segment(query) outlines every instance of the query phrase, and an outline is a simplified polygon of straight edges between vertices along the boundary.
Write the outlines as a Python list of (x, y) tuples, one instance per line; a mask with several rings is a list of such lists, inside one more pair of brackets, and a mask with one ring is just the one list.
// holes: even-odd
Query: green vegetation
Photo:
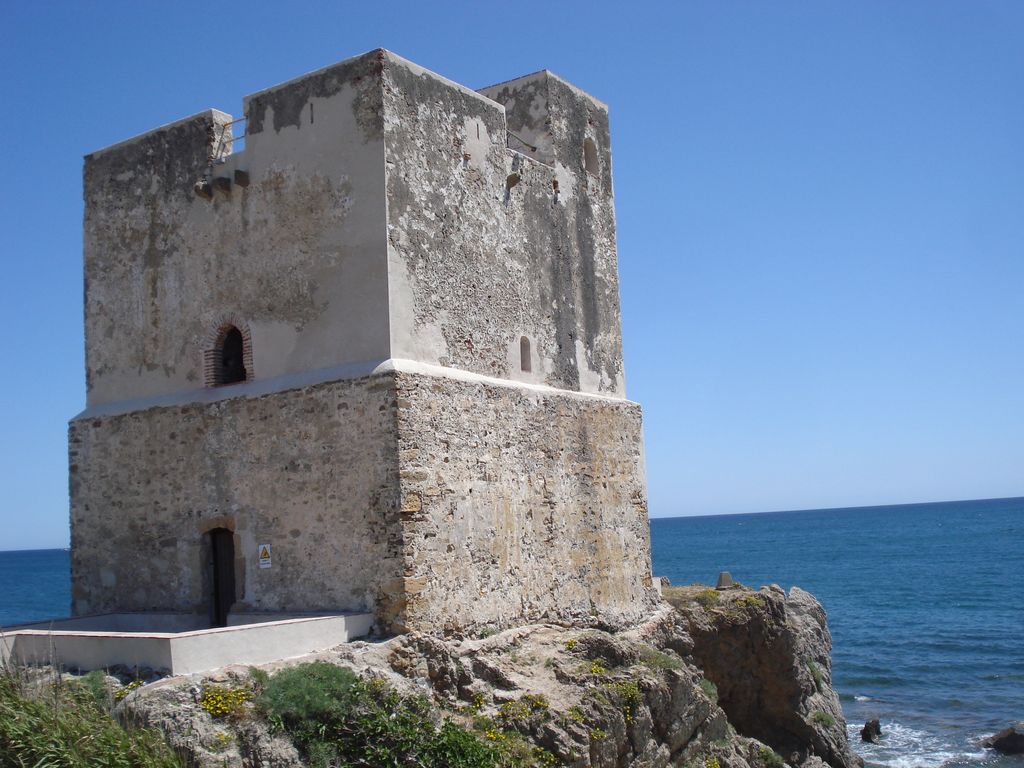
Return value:
[(720, 768), (720, 764), (718, 759), (714, 756), (709, 756), (705, 758), (704, 763), (705, 768)]
[(783, 768), (785, 763), (782, 757), (772, 749), (767, 747), (762, 747), (759, 751), (759, 755), (764, 764), (769, 768)]
[(747, 594), (737, 598), (733, 601), (735, 605), (742, 607), (763, 607), (765, 603), (763, 598), (755, 594)]
[(718, 700), (718, 690), (716, 685), (711, 681), (703, 677), (699, 682), (699, 686), (704, 693), (713, 703), (717, 704)]
[[(379, 679), (362, 679), (347, 669), (320, 661), (285, 669), (261, 683), (263, 690), (255, 702), (274, 730), (286, 732), (312, 766), (372, 766), (442, 765), (454, 768), (499, 768), (507, 766), (555, 765), (554, 757), (543, 749), (529, 747), (513, 729), (535, 715), (546, 715), (549, 704), (544, 697), (528, 695), (502, 705), (496, 719), (476, 716), (473, 731), (448, 719), (437, 725), (429, 699), (422, 696), (404, 696)], [(473, 704), (479, 709), (483, 699)]]
[(719, 591), (713, 588), (708, 588), (701, 591), (696, 595), (695, 599), (704, 609), (709, 610), (713, 607), (718, 604), (720, 597)]
[(106, 708), (109, 698), (101, 673), (84, 676), (80, 681), (67, 683), (55, 678), (39, 686), (30, 686), (18, 669), (4, 668), (0, 670), (0, 762), (6, 768), (25, 768), (29, 766), (66, 767), (104, 766), (110, 768), (180, 768), (181, 763), (156, 731), (134, 728), (124, 728), (113, 719)]
[(806, 666), (814, 681), (816, 689), (820, 692), (823, 686), (823, 675), (820, 669), (812, 659), (806, 659)]
[(238, 717), (242, 715), (245, 705), (252, 697), (251, 691), (244, 687), (232, 686), (205, 685), (202, 689), (199, 702), (201, 707), (215, 719), (227, 717)]
[(681, 669), (684, 665), (681, 659), (675, 656), (644, 646), (641, 651), (641, 663), (650, 668), (655, 670), (664, 669), (674, 670)]
[(835, 726), (836, 722), (833, 716), (821, 710), (818, 710), (813, 713), (812, 718), (813, 722), (828, 728)]

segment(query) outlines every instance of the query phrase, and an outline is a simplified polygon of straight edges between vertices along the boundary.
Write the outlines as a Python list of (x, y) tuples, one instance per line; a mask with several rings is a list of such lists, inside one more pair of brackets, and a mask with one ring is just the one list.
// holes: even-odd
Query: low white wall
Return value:
[[(69, 669), (82, 670), (104, 669), (120, 664), (132, 667), (147, 667), (175, 674), (189, 674), (218, 668), (231, 664), (259, 664), (322, 650), (368, 634), (373, 624), (373, 614), (354, 614), (289, 618), (222, 628), (173, 632), (133, 631), (131, 627), (184, 624), (187, 614), (110, 614), (48, 623), (48, 629), (24, 628), (0, 635), (0, 663), (10, 659), (27, 664), (58, 663)], [(82, 626), (104, 626), (102, 631), (86, 631)], [(110, 629), (114, 625), (130, 628), (125, 631)]]

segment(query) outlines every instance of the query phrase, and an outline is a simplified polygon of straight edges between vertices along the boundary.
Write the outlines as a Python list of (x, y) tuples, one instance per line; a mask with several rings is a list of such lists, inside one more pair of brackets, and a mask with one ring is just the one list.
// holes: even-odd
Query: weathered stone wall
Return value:
[(635, 619), (651, 608), (649, 535), (639, 407), (629, 401), (400, 372), (397, 381), (399, 455), (406, 554), (404, 579), (405, 605), (386, 606), (397, 626), (426, 631), (455, 630), (486, 624), (505, 626), (526, 620), (598, 618), (612, 624)]
[[(503, 107), (389, 55), (385, 62), (384, 120), (387, 169), (389, 279), (392, 286), (392, 355), (505, 378), (544, 383), (560, 388), (624, 396), (614, 215), (607, 136), (607, 111), (599, 102), (543, 73), (548, 119), (561, 147), (549, 166), (508, 150)], [(599, 135), (606, 155), (600, 177), (584, 171), (584, 140)], [(533, 360), (528, 373), (520, 365), (520, 338), (529, 338)], [(496, 96), (513, 102), (514, 86), (500, 89)]]
[[(231, 117), (213, 110), (86, 157), (85, 251), (88, 407), (70, 428), (74, 612), (207, 609), (211, 592), (203, 534), (217, 527), (234, 531), (237, 611), (377, 610), (381, 630), (456, 630), (536, 619), (598, 619), (613, 624), (640, 617), (652, 601), (640, 407), (625, 400), (607, 111), (604, 105), (546, 72), (488, 89), (486, 98), (385, 51), (375, 51), (247, 97), (245, 148), (209, 166)], [(225, 321), (242, 330), (248, 379), (232, 387), (204, 390), (204, 353)], [(541, 147), (532, 159), (508, 148), (506, 114)], [(257, 544), (273, 544), (273, 567), (257, 568)], [(192, 188), (209, 171), (210, 200)]]
[(213, 175), (233, 182), (235, 169), (248, 173), (248, 186), (216, 187), (209, 201), (192, 190), (208, 169), (208, 158), (219, 144), (220, 128), (231, 116), (213, 110), (89, 155), (85, 160), (85, 247), (87, 383), (89, 405), (132, 400), (202, 388), (203, 343), (225, 318), (252, 331), (253, 377), (265, 378), (357, 361), (386, 359), (389, 355), (387, 267), (384, 240), (385, 217), (380, 59), (376, 51), (257, 94), (248, 99), (249, 123), (243, 151), (212, 167)]
[[(236, 611), (374, 610), (382, 582), (401, 572), (402, 538), (398, 514), (398, 472), (395, 436), (396, 408), (392, 376), (385, 376), (331, 383), (252, 398), (238, 397), (213, 403), (151, 409), (114, 416), (73, 421), (70, 430), (73, 613), (78, 614), (116, 610), (158, 610), (207, 611), (211, 594), (202, 534), (220, 526), (235, 531)], [(272, 544), (272, 568), (259, 569), (257, 545)]]

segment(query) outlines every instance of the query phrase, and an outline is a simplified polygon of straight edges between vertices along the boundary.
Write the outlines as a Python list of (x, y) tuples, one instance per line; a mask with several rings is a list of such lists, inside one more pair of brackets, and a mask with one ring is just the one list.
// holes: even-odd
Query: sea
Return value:
[[(1024, 498), (858, 508), (651, 519), (653, 571), (675, 584), (714, 583), (720, 571), (729, 571), (734, 579), (753, 587), (775, 583), (788, 590), (794, 584), (814, 594), (827, 610), (833, 641), (833, 680), (847, 719), (851, 744), (869, 765), (891, 768), (1024, 768), (1024, 757), (1001, 757), (976, 745), (979, 739), (1024, 718)], [(28, 621), (66, 616), (70, 602), (68, 552), (60, 549), (0, 553), (0, 627)], [(862, 743), (858, 732), (867, 720), (878, 717), (884, 734), (878, 745)]]
[[(833, 641), (833, 684), (841, 699), (852, 747), (869, 764), (891, 768), (1024, 768), (1024, 756), (1000, 757), (977, 746), (977, 740), (1024, 719), (1024, 498), (651, 520), (653, 572), (676, 584), (715, 583), (719, 571), (729, 571), (734, 579), (753, 587), (774, 583), (787, 590), (794, 585), (814, 594), (826, 610)], [(866, 720), (880, 718), (883, 737), (877, 745), (865, 744), (858, 735)]]

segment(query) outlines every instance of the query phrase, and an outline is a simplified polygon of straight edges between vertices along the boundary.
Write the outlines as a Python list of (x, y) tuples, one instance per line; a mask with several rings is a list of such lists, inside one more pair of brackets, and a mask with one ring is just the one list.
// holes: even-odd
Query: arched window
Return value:
[(600, 176), (600, 169), (597, 149), (594, 141), (589, 137), (584, 140), (583, 150), (584, 148), (584, 160), (585, 170), (589, 173), (596, 176)]
[(532, 360), (530, 340), (526, 336), (522, 336), (520, 340), (520, 353), (521, 371), (528, 373), (532, 371)]
[(246, 324), (236, 320), (226, 319), (217, 326), (216, 331), (209, 336), (204, 347), (204, 375), (206, 386), (218, 387), (247, 381), (253, 378), (250, 334)]

